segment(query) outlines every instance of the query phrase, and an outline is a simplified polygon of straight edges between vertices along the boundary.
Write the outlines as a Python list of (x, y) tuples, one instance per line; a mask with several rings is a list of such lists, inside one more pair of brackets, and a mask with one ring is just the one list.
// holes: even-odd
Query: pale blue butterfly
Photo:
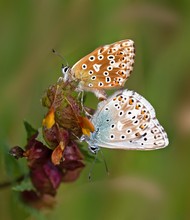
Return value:
[(82, 136), (81, 140), (85, 140), (88, 144), (91, 152), (96, 153), (100, 149), (99, 147), (116, 149), (133, 150), (153, 150), (162, 148), (166, 147), (169, 143), (167, 135), (163, 128), (160, 124), (156, 117), (155, 111), (151, 104), (143, 97), (137, 93), (133, 91), (127, 90), (118, 91), (106, 100), (99, 103), (97, 110), (91, 119), (91, 121), (95, 128), (95, 132), (91, 133), (90, 137), (86, 136)]

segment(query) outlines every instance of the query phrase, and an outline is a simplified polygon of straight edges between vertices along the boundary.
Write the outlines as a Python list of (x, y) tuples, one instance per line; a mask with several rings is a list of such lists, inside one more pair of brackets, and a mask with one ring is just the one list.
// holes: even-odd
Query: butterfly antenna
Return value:
[(101, 149), (100, 148), (101, 155), (104, 162), (105, 168), (107, 175), (109, 175), (110, 174), (106, 161), (103, 153)]
[(66, 64), (67, 67), (68, 65), (68, 63), (66, 59), (59, 53), (54, 49), (52, 49), (52, 52), (56, 55), (62, 59), (63, 59)]
[(94, 161), (93, 162), (90, 169), (88, 176), (89, 181), (93, 180), (91, 178), (91, 176), (92, 172), (95, 164), (97, 160), (98, 153), (96, 152)]

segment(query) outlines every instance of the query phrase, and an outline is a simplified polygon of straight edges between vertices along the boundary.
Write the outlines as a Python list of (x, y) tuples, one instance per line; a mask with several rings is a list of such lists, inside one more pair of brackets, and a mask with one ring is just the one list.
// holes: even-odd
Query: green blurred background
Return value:
[[(45, 214), (47, 219), (89, 219), (94, 220), (98, 219), (121, 220), (131, 219), (162, 220), (175, 220), (190, 219), (190, 173), (188, 172), (190, 163), (190, 49), (190, 1), (164, 0), (141, 1), (113, 0), (106, 1), (98, 0), (93, 1), (83, 0), (33, 0), (11, 1), (0, 1), (0, 98), (0, 141), (1, 145), (0, 166), (0, 181), (4, 182), (10, 178), (9, 156), (3, 153), (10, 147), (16, 145), (24, 146), (26, 136), (22, 122), (26, 119), (36, 127), (40, 127), (45, 111), (40, 104), (40, 99), (45, 89), (56, 81), (61, 74), (61, 59), (50, 52), (55, 49), (65, 57), (71, 65), (98, 46), (129, 38), (135, 40), (136, 50), (136, 58), (134, 71), (125, 87), (136, 91), (146, 97), (156, 109), (158, 119), (168, 133), (170, 143), (168, 147), (162, 150), (149, 152), (103, 150), (111, 175), (107, 177), (103, 163), (97, 163), (93, 171), (93, 182), (88, 182), (88, 173), (91, 165), (87, 164), (79, 180), (71, 184), (62, 184), (57, 195), (57, 204), (55, 208)], [(10, 188), (0, 189), (0, 219), (37, 219), (38, 217), (27, 216), (27, 211), (22, 208)], [(96, 107), (97, 99), (91, 94), (87, 94), (86, 105)]]

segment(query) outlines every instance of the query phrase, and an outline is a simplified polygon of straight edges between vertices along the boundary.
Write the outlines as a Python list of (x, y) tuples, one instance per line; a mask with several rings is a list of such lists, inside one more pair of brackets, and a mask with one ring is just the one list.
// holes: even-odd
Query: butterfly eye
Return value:
[(94, 145), (90, 146), (89, 145), (89, 149), (92, 153), (96, 154), (98, 152), (99, 148), (98, 146), (92, 146)]
[(64, 74), (65, 73), (68, 71), (69, 67), (64, 67), (63, 70)]

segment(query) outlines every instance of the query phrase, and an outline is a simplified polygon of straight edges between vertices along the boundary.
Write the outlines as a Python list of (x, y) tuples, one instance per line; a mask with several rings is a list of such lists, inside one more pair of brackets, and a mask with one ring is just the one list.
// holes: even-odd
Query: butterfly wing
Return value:
[(122, 87), (130, 75), (133, 68), (135, 53), (134, 42), (131, 40), (123, 40), (112, 44), (103, 46), (96, 49), (92, 52), (80, 60), (73, 66), (71, 70), (73, 77), (79, 81), (79, 87), (85, 90), (103, 89), (107, 89), (113, 87)]
[(144, 98), (137, 93), (129, 90), (125, 90), (122, 92), (118, 92), (99, 105), (97, 111), (94, 115), (92, 121), (95, 127), (96, 131), (92, 134), (88, 143), (91, 145), (102, 146), (100, 147), (119, 149), (152, 150), (162, 148), (167, 146), (169, 142), (165, 131), (156, 118), (155, 111), (151, 104)]

